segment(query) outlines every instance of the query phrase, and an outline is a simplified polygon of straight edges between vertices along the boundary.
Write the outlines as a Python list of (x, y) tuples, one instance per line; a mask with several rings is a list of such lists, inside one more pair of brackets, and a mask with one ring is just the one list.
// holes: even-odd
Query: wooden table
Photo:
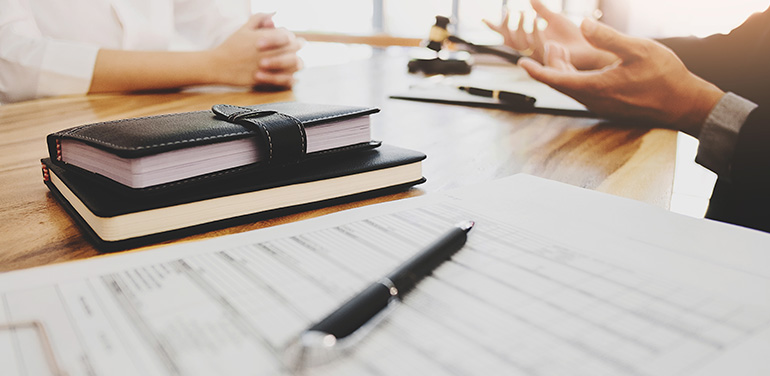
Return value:
[(373, 117), (373, 137), (388, 143), (421, 151), (428, 155), (423, 167), (427, 183), (403, 193), (303, 213), (192, 236), (182, 240), (200, 239), (251, 230), (304, 219), (354, 207), (480, 183), (522, 172), (635, 199), (668, 209), (671, 196), (677, 134), (671, 131), (639, 129), (592, 119), (530, 114), (388, 99), (387, 94), (403, 90), (420, 78), (406, 73), (406, 55), (390, 50), (373, 50), (372, 58), (355, 60), (340, 64), (310, 67), (298, 74), (298, 82), (292, 91), (261, 93), (242, 90), (211, 89), (179, 92), (96, 95), (50, 98), (0, 106), (0, 228), (0, 272), (95, 256), (99, 253), (81, 235), (78, 229), (43, 185), (39, 159), (46, 156), (45, 136), (50, 133), (81, 124), (122, 118), (207, 109), (218, 103), (241, 105), (293, 100), (322, 103), (378, 106), (383, 111)]

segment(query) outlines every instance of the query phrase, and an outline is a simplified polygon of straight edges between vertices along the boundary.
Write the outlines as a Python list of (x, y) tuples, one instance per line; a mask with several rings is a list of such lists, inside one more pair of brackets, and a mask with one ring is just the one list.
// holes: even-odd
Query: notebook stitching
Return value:
[[(128, 147), (81, 135), (77, 135), (79, 138), (92, 141), (98, 144), (108, 145), (117, 149), (128, 150), (136, 150), (147, 149), (164, 146), (199, 141), (222, 138), (247, 134), (251, 134), (254, 132), (244, 131), (219, 135), (202, 137), (148, 145), (132, 147)], [(89, 124), (80, 126), (72, 129), (61, 134), (62, 136), (67, 135), (73, 135), (80, 130), (103, 124), (117, 124), (129, 121), (141, 120), (153, 118), (154, 119), (179, 115), (178, 112), (173, 114), (155, 115), (136, 118), (124, 119)], [(319, 117), (307, 120), (308, 123), (330, 119), (368, 111), (369, 110), (356, 110), (340, 114), (336, 114), (323, 117)], [(201, 113), (209, 111), (198, 111), (193, 113)], [(237, 106), (227, 105), (225, 106), (237, 108)], [(271, 156), (272, 154), (272, 142), (271, 144)], [(268, 132), (268, 139), (270, 137)]]
[(252, 132), (238, 132), (236, 133), (231, 133), (220, 135), (202, 137), (196, 138), (156, 144), (150, 145), (141, 146), (133, 147), (127, 147), (104, 141), (85, 136), (80, 135), (79, 138), (86, 140), (90, 140), (95, 142), (99, 144), (103, 144), (108, 145), (117, 149), (129, 150), (133, 150), (146, 149), (169, 145), (198, 141), (221, 138), (240, 135), (248, 134), (252, 134)]
[[(117, 149), (128, 150), (137, 150), (146, 149), (170, 145), (228, 137), (247, 134), (251, 134), (254, 132), (245, 131), (212, 136), (200, 137), (182, 140), (178, 140), (171, 142), (167, 142), (150, 145), (137, 146), (133, 147), (128, 147), (97, 139), (88, 136), (78, 135), (76, 133), (84, 129), (99, 125), (110, 124), (118, 124), (131, 121), (150, 119), (155, 119), (179, 115), (181, 113), (174, 113), (172, 114), (154, 115), (135, 118), (124, 119), (88, 124), (77, 127), (64, 132), (61, 136), (68, 135), (75, 135), (80, 139), (89, 140), (99, 144), (107, 145)], [(210, 111), (196, 111), (188, 113), (205, 113)]]
[(266, 133), (269, 145), (269, 156), (268, 161), (272, 161), (273, 152), (273, 148), (272, 139), (270, 133), (267, 128), (262, 121), (259, 121), (259, 125), (263, 128)]

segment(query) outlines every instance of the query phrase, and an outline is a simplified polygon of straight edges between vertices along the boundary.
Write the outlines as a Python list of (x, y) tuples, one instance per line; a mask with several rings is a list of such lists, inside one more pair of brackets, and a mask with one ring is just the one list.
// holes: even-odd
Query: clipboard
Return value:
[[(515, 67), (494, 67), (484, 66), (477, 69), (469, 75), (459, 76), (448, 76), (438, 75), (425, 78), (412, 85), (406, 90), (391, 94), (389, 98), (396, 99), (494, 109), (526, 113), (542, 113), (556, 115), (593, 118), (598, 117), (582, 104), (570, 97), (554, 89), (527, 76), (522, 69)], [(492, 90), (499, 90), (523, 94), (536, 99), (534, 107), (526, 108), (511, 105), (494, 98), (473, 95), (459, 89), (460, 86), (475, 87)]]

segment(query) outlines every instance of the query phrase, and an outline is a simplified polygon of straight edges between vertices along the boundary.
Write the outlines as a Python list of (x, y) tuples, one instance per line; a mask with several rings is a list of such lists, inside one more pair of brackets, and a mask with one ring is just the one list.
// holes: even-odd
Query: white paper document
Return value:
[[(672, 213), (637, 202), (524, 175), (519, 175), (480, 186), (360, 208), (300, 222), (214, 239), (0, 274), (0, 375), (256, 375), (298, 374), (316, 375), (724, 375), (770, 375), (770, 235)], [(302, 331), (464, 219), (477, 222), (464, 248), (427, 278), (347, 353), (329, 355), (324, 364), (297, 371), (285, 350)]]

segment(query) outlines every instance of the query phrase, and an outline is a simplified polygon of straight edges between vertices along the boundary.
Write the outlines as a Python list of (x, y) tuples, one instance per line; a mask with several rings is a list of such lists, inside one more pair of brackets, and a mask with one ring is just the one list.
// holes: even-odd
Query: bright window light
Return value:
[(716, 33), (726, 33), (738, 26), (753, 13), (765, 10), (768, 6), (767, 0), (734, 0), (730, 1), (714, 0), (648, 0), (643, 2), (636, 2), (628, 1), (626, 13), (629, 21), (627, 32), (636, 35), (650, 37), (661, 37), (694, 35), (702, 37)]
[[(251, 0), (252, 10), (262, 12), (277, 11), (275, 20), (278, 25), (297, 31), (365, 35), (381, 32), (400, 37), (425, 38), (437, 15), (451, 16), (454, 0), (328, 0), (324, 1), (310, 0)], [(599, 6), (608, 11), (604, 13), (606, 22), (632, 35), (651, 37), (660, 37), (686, 35), (704, 36), (715, 33), (727, 32), (741, 23), (752, 13), (766, 9), (768, 5), (767, 0), (675, 0), (649, 0), (645, 1), (619, 0), (541, 0), (551, 9), (563, 11), (578, 23), (583, 17), (593, 15)], [(495, 43), (501, 41), (498, 36), (486, 28), (481, 21), (485, 18), (496, 21), (501, 19), (504, 6), (512, 12), (511, 26), (515, 28), (519, 11), (523, 10), (528, 20), (535, 17), (528, 0), (457, 0), (457, 34), (478, 43)], [(377, 3), (382, 3), (383, 30), (375, 30), (374, 10)], [(238, 2), (243, 0), (218, 0), (223, 3)], [(526, 26), (531, 29), (531, 22)]]

